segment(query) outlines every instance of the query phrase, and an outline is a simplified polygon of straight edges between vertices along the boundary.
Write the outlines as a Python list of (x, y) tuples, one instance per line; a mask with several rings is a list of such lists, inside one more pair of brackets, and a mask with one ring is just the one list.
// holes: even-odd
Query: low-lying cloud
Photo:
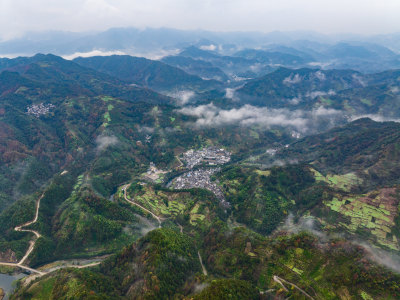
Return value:
[(306, 95), (306, 97), (311, 97), (309, 98), (314, 99), (321, 96), (327, 96), (325, 95), (331, 96), (336, 94), (336, 92), (332, 90), (330, 90), (326, 92), (324, 91), (316, 91), (308, 92)]
[(217, 48), (217, 46), (213, 44), (209, 44), (211, 45), (204, 45), (200, 46), (201, 51), (202, 50), (209, 51), (215, 51)]
[(367, 85), (363, 78), (360, 76), (356, 74), (353, 74), (352, 76), (353, 80), (359, 83), (362, 87), (366, 87)]
[(400, 119), (398, 118), (394, 118), (386, 117), (381, 115), (375, 114), (364, 114), (362, 115), (357, 115), (351, 116), (349, 120), (352, 121), (353, 121), (364, 118), (368, 118), (376, 122), (391, 122), (389, 121), (396, 122), (400, 122)]
[[(141, 51), (137, 51), (133, 49), (127, 49), (123, 51), (119, 50), (113, 51), (94, 50), (86, 52), (78, 52), (70, 54), (64, 55), (62, 57), (67, 60), (72, 60), (78, 57), (86, 57), (100, 56), (123, 55), (129, 55), (139, 57), (143, 57), (149, 59), (157, 60), (161, 59), (166, 56), (179, 54), (179, 49), (175, 49), (167, 50), (162, 49), (155, 51), (151, 51), (153, 52), (147, 51), (143, 52)], [(17, 56), (13, 56), (12, 59)]]
[(68, 55), (61, 56), (65, 59), (68, 60), (72, 60), (78, 57), (82, 57), (87, 58), (85, 57), (102, 56), (120, 55), (124, 55), (127, 53), (120, 51), (110, 51), (92, 50), (94, 51), (86, 52), (78, 52)]
[(302, 99), (299, 97), (295, 97), (291, 99), (290, 98), (289, 103), (292, 105), (296, 105), (300, 103)]
[(114, 136), (111, 136), (101, 135), (96, 138), (96, 143), (97, 145), (96, 150), (99, 152), (103, 151), (105, 149), (110, 146), (115, 145), (119, 142), (118, 138)]
[(358, 245), (362, 247), (363, 247), (366, 252), (369, 259), (394, 271), (398, 273), (400, 273), (400, 258), (397, 254), (391, 253), (382, 249), (376, 248), (364, 242), (358, 243)]
[(194, 91), (184, 90), (182, 91), (178, 91), (174, 93), (167, 95), (174, 98), (175, 98), (177, 102), (177, 104), (182, 106), (188, 104), (190, 101), (195, 95)]
[(143, 217), (139, 215), (135, 214), (139, 222), (136, 225), (137, 229), (138, 227), (141, 235), (142, 236), (144, 236), (149, 232), (158, 228), (154, 223)]
[(240, 100), (238, 96), (236, 94), (236, 90), (239, 88), (226, 88), (225, 91), (225, 98), (230, 99), (234, 101), (238, 101)]
[(132, 50), (127, 50), (127, 53), (132, 56), (141, 57), (142, 57), (153, 60), (159, 60), (167, 56), (176, 55), (182, 50), (178, 48), (174, 49), (159, 49), (152, 51), (150, 51), (147, 49), (139, 51), (138, 49)]
[(318, 67), (324, 69), (328, 68), (333, 63), (335, 62), (333, 61), (329, 61), (327, 62), (312, 62), (308, 63), (309, 66), (314, 67)]
[(252, 65), (249, 68), (252, 72), (257, 73), (259, 73), (265, 66), (265, 65), (260, 63), (256, 63)]
[(300, 83), (302, 79), (300, 75), (298, 74), (291, 74), (291, 75), (287, 77), (283, 80), (283, 84), (289, 85), (294, 84)]
[[(292, 213), (290, 213), (283, 226), (277, 230), (282, 230), (287, 231), (291, 233), (297, 234), (304, 231), (310, 233), (318, 238), (319, 242), (324, 243), (329, 242), (330, 239), (335, 238), (344, 238), (344, 236), (337, 234), (327, 234), (319, 229), (315, 217), (303, 217), (298, 220), (298, 222), (294, 222), (294, 217)], [(365, 252), (366, 257), (377, 264), (382, 265), (400, 274), (400, 257), (396, 254), (376, 247), (372, 245), (365, 241), (361, 241), (352, 239), (349, 243), (357, 246), (362, 247)]]
[(151, 134), (154, 133), (155, 129), (154, 127), (142, 126), (138, 125), (136, 126), (135, 126), (138, 132), (147, 134)]
[(321, 231), (317, 229), (317, 226), (313, 217), (303, 217), (299, 219), (295, 224), (294, 219), (294, 215), (290, 212), (284, 224), (280, 229), (281, 230), (285, 230), (290, 232), (291, 233), (297, 234), (304, 231), (308, 232), (319, 238), (322, 241), (326, 241), (328, 238), (326, 234)]
[(195, 107), (185, 107), (178, 110), (181, 114), (192, 116), (197, 118), (193, 125), (197, 127), (205, 127), (229, 125), (234, 125), (249, 126), (259, 124), (267, 127), (278, 126), (291, 127), (304, 134), (317, 125), (322, 121), (327, 125), (335, 125), (337, 120), (343, 118), (343, 112), (333, 109), (329, 109), (322, 107), (317, 108), (310, 111), (281, 109), (272, 109), (265, 107), (257, 107), (250, 105), (245, 105), (239, 108), (235, 108), (226, 110), (220, 108), (212, 104), (202, 105)]
[(320, 81), (324, 81), (326, 80), (326, 76), (322, 71), (318, 71), (315, 73), (315, 77), (319, 79)]

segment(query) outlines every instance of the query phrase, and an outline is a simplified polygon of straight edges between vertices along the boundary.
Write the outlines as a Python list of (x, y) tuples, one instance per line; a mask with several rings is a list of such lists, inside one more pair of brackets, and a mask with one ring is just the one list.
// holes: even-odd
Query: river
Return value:
[(26, 276), (25, 274), (21, 273), (16, 275), (0, 274), (0, 288), (2, 288), (5, 292), (6, 295), (3, 300), (7, 300), (10, 293), (13, 291), (14, 287), (12, 284), (14, 281)]

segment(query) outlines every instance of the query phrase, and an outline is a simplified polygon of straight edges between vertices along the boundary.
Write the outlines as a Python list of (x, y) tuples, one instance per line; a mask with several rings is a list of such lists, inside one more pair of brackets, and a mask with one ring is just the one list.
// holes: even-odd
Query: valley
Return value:
[(395, 299), (400, 296), (398, 258), (400, 246), (399, 186), (400, 143), (398, 70), (364, 73), (359, 70), (312, 68), (306, 55), (250, 49), (227, 53), (201, 49), (193, 45), (158, 61), (124, 55), (102, 56), (67, 60), (55, 55), (39, 55), (0, 60), (0, 258), (0, 272), (10, 274), (22, 272), (28, 275), (18, 281), (10, 299), (208, 299), (215, 295), (237, 295), (236, 299)]

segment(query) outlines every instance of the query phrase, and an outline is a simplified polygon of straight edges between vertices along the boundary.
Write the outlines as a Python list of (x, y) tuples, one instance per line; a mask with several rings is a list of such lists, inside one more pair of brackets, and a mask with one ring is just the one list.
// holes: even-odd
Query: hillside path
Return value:
[(201, 255), (199, 251), (198, 250), (198, 255), (201, 266), (202, 267), (203, 275), (208, 276), (208, 273), (203, 263)]
[[(34, 278), (40, 277), (47, 274), (55, 270), (48, 272), (44, 272), (27, 266), (23, 264), (32, 252), (34, 250), (37, 240), (42, 236), (37, 230), (23, 229), (23, 228), (31, 225), (37, 222), (40, 206), (41, 200), (45, 194), (43, 193), (36, 202), (34, 219), (21, 225), (15, 227), (14, 230), (20, 232), (30, 232), (36, 235), (34, 239), (30, 241), (30, 245), (28, 249), (23, 257), (19, 262), (15, 263), (0, 262), (0, 265), (11, 267), (20, 268), (30, 272), (35, 273)], [(66, 265), (59, 268), (65, 268), (69, 267), (81, 269), (90, 267), (95, 266), (102, 262), (95, 262), (85, 265)]]
[(284, 283), (285, 283), (292, 286), (303, 294), (308, 298), (314, 300), (315, 300), (314, 298), (302, 289), (296, 285), (286, 280), (275, 275), (274, 274), (273, 279), (274, 281), (281, 285), (286, 292), (288, 292), (288, 289), (285, 287)]
[(127, 189), (129, 188), (130, 184), (129, 184), (122, 186), (122, 190), (124, 193), (124, 199), (128, 202), (140, 208), (146, 212), (152, 215), (152, 217), (156, 219), (157, 220), (159, 224), (159, 228), (161, 228), (161, 226), (162, 218), (161, 218), (146, 208), (130, 199), (128, 199), (126, 192)]
[(21, 225), (15, 227), (14, 230), (20, 232), (30, 232), (34, 234), (35, 238), (32, 240), (30, 242), (29, 248), (19, 262), (15, 263), (10, 263), (0, 262), (0, 265), (8, 266), (13, 267), (17, 267), (42, 275), (46, 274), (38, 270), (23, 265), (23, 264), (32, 252), (34, 249), (37, 241), (41, 236), (39, 232), (34, 230), (27, 229), (23, 229), (23, 227), (26, 227), (31, 225), (37, 222), (40, 207), (41, 199), (43, 198), (44, 194), (44, 192), (38, 199), (36, 202), (35, 211), (35, 215), (33, 220), (25, 223)]

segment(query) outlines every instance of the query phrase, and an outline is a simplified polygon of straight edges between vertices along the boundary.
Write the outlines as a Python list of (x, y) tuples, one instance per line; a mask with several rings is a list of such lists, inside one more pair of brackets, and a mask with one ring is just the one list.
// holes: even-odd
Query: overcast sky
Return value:
[(305, 30), (312, 30), (324, 33), (341, 33), (346, 32), (368, 34), (400, 32), (400, 0), (0, 0), (0, 38), (5, 39), (14, 37), (31, 30), (64, 30), (73, 31), (102, 30), (112, 27), (167, 27), (183, 29), (204, 29), (218, 31), (248, 30), (268, 32), (278, 30), (282, 31)]

